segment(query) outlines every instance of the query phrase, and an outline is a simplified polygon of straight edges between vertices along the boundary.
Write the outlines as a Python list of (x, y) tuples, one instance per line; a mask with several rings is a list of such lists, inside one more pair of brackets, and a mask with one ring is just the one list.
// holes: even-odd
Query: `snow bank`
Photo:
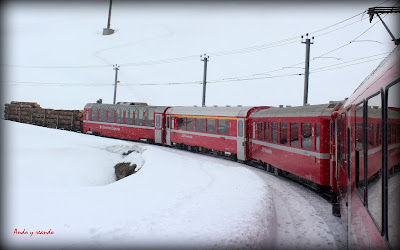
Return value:
[[(89, 246), (101, 247), (118, 246), (178, 246), (220, 247), (243, 246), (262, 247), (270, 241), (272, 236), (269, 223), (275, 216), (272, 209), (266, 214), (264, 209), (273, 207), (272, 199), (261, 178), (245, 167), (236, 163), (170, 149), (125, 141), (97, 137), (5, 121), (0, 122), (5, 132), (8, 146), (5, 151), (6, 199), (5, 207), (6, 219), (4, 237), (7, 244), (15, 246), (57, 246), (66, 247)], [(115, 183), (114, 165), (122, 161), (135, 163), (143, 167), (136, 173)], [(15, 230), (20, 231), (34, 232), (32, 236), (15, 234)], [(54, 232), (48, 235), (36, 234), (37, 230)], [(130, 155), (122, 156), (128, 150), (135, 150)]]

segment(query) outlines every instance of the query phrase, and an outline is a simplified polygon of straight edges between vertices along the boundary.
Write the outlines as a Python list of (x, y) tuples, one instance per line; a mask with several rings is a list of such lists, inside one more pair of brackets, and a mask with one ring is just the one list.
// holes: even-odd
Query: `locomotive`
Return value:
[(102, 136), (154, 143), (197, 152), (209, 153), (246, 163), (257, 163), (259, 167), (279, 175), (291, 175), (331, 197), (333, 213), (341, 218), (347, 231), (349, 248), (400, 248), (400, 172), (400, 69), (400, 50), (398, 45), (389, 56), (366, 78), (349, 98), (343, 101), (331, 102), (325, 104), (294, 107), (276, 107), (266, 106), (246, 107), (242, 106), (230, 107), (195, 107), (149, 106), (144, 103), (125, 103), (111, 104), (89, 103), (84, 107), (83, 132)]

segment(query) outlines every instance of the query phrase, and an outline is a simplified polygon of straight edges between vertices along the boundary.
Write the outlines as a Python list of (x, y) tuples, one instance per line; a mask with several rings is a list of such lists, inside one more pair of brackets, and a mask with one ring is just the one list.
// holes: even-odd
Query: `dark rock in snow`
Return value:
[(113, 168), (115, 168), (115, 172), (116, 178), (117, 181), (134, 173), (137, 172), (136, 169), (137, 165), (135, 164), (129, 165), (132, 163), (128, 162), (122, 162), (124, 163), (119, 163)]

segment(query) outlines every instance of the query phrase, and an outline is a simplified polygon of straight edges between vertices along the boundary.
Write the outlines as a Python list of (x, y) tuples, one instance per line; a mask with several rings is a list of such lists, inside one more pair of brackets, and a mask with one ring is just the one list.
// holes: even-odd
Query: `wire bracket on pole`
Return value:
[(399, 45), (400, 43), (400, 39), (398, 38), (396, 39), (393, 34), (388, 27), (379, 14), (382, 14), (387, 13), (385, 14), (394, 13), (400, 13), (400, 7), (373, 7), (375, 8), (370, 8), (368, 9), (369, 19), (370, 23), (371, 23), (375, 14), (377, 15), (380, 20), (391, 37), (395, 44), (395, 45)]

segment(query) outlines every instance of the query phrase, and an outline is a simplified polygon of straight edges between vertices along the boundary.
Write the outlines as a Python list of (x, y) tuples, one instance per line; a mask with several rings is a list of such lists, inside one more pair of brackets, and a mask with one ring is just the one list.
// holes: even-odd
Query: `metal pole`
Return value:
[[(308, 37), (308, 32), (306, 35), (307, 37), (304, 43), (304, 41), (301, 42), (306, 44), (306, 48), (305, 63), (305, 70), (304, 87), (303, 106), (307, 104), (308, 102), (308, 91), (309, 73), (309, 67), (310, 49), (310, 44), (313, 44)], [(314, 37), (311, 38), (314, 40)], [(303, 39), (303, 36), (302, 37)]]
[(203, 61), (204, 61), (204, 67), (203, 84), (203, 90), (202, 103), (202, 107), (206, 106), (205, 105), (206, 86), (207, 67), (207, 64), (209, 57), (208, 55), (207, 57), (205, 53), (203, 57), (202, 55), (201, 58), (204, 58), (200, 60)]
[(116, 97), (117, 87), (117, 83), (118, 81), (117, 80), (119, 67), (116, 63), (116, 65), (113, 65), (113, 69), (115, 70), (115, 80), (114, 93), (114, 97), (113, 104), (117, 103), (116, 102)]
[(112, 4), (112, 0), (110, 0), (109, 11), (108, 21), (107, 28), (108, 30), (110, 27), (111, 14)]

